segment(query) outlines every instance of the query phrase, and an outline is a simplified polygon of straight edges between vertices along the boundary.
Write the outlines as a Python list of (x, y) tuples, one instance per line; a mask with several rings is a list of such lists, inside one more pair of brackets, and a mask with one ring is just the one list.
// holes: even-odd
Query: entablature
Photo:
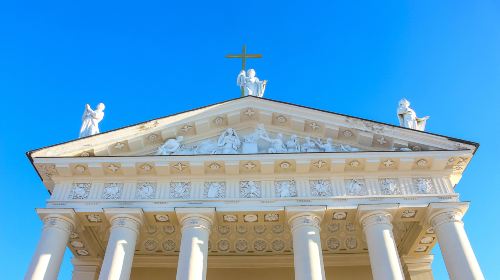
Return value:
[[(429, 203), (400, 204), (377, 201), (355, 206), (339, 206), (326, 207), (320, 225), (323, 254), (328, 258), (336, 255), (361, 256), (367, 253), (367, 246), (359, 220), (361, 215), (360, 208), (375, 207), (382, 210), (389, 206), (391, 211), (394, 236), (400, 254), (405, 256), (424, 257), (430, 253), (436, 242), (436, 237), (433, 229), (425, 221), (428, 214)], [(292, 242), (290, 228), (287, 222), (287, 206), (252, 209), (242, 209), (216, 207), (210, 237), (209, 254), (213, 256), (284, 256), (292, 254)], [(127, 207), (142, 211), (144, 218), (139, 239), (137, 244), (136, 255), (145, 261), (149, 258), (154, 259), (171, 257), (179, 254), (180, 230), (177, 207), (165, 206), (161, 208), (152, 208), (131, 205)], [(110, 223), (106, 214), (109, 209), (116, 210), (120, 209), (107, 207), (101, 208), (90, 209), (74, 208), (78, 225), (69, 242), (69, 248), (80, 258), (94, 258), (103, 256), (109, 234), (108, 230)]]
[(324, 176), (347, 177), (372, 177), (383, 176), (388, 177), (417, 176), (423, 177), (448, 176), (455, 186), (472, 155), (470, 151), (421, 151), (417, 152), (360, 152), (338, 153), (301, 153), (267, 154), (223, 155), (194, 155), (123, 157), (76, 157), (54, 158), (34, 158), (34, 164), (47, 187), (52, 191), (55, 183), (65, 181), (69, 179), (91, 181), (106, 178), (125, 180), (129, 178), (145, 178), (149, 181), (153, 178), (174, 178), (195, 179), (199, 177), (208, 178), (238, 178), (295, 177), (308, 176), (313, 177)]

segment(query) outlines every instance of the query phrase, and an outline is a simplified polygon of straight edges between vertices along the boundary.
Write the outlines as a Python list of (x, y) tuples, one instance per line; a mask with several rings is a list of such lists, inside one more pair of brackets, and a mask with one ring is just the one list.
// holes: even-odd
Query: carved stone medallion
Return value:
[(175, 241), (169, 239), (169, 240), (164, 241), (162, 244), (162, 246), (165, 251), (169, 251), (170, 252), (175, 250), (176, 249), (176, 245)]
[(272, 241), (271, 246), (274, 251), (281, 251), (285, 248), (285, 244), (283, 240), (279, 239), (277, 239)]
[(282, 180), (280, 181), (275, 181), (275, 192), (278, 198), (279, 197), (296, 197), (297, 195), (296, 184), (294, 180)]
[(156, 183), (146, 182), (141, 182), (143, 183), (138, 183), (136, 187), (136, 198), (139, 199), (151, 199), (155, 198), (156, 192)]
[(266, 230), (266, 227), (263, 225), (255, 225), (254, 228), (255, 233), (259, 234), (263, 234)]
[(254, 250), (258, 252), (262, 252), (266, 250), (267, 248), (267, 242), (265, 240), (261, 239), (256, 239), (253, 244)]
[(240, 239), (235, 242), (235, 247), (238, 252), (245, 252), (248, 248), (248, 243), (247, 241), (243, 239)]
[(357, 243), (357, 239), (354, 237), (350, 237), (346, 238), (345, 242), (345, 246), (349, 249), (356, 249), (358, 245)]
[(186, 199), (190, 197), (191, 189), (191, 183), (189, 182), (171, 182), (170, 185), (170, 197), (173, 198)]
[(230, 245), (229, 240), (226, 239), (222, 239), (217, 242), (217, 247), (219, 251), (228, 251), (230, 247)]
[(152, 251), (156, 250), (158, 246), (158, 242), (157, 241), (152, 239), (149, 239), (144, 242), (144, 248), (148, 251)]
[(262, 193), (261, 190), (261, 183), (257, 181), (241, 181), (240, 184), (240, 197), (245, 198), (261, 198)]
[(90, 191), (91, 187), (91, 183), (74, 183), (70, 194), (70, 198), (73, 199), (84, 199), (88, 198)]
[(346, 190), (348, 195), (355, 196), (363, 196), (368, 194), (365, 184), (364, 180), (360, 179), (352, 179), (346, 181)]
[(385, 179), (380, 179), (379, 184), (380, 182), (381, 190), (382, 194), (387, 195), (393, 195), (400, 194), (400, 191), (397, 184), (397, 180), (396, 179), (388, 178), (383, 178)]
[(105, 199), (110, 199), (114, 200), (122, 198), (121, 197), (122, 192), (123, 188), (123, 184), (121, 183), (106, 183), (102, 194), (102, 198)]
[(329, 238), (327, 241), (327, 245), (328, 249), (332, 250), (336, 250), (340, 248), (340, 244), (341, 244), (339, 240), (335, 238)]
[(432, 182), (430, 178), (417, 178), (413, 180), (416, 188), (416, 192), (420, 194), (429, 194), (434, 192), (434, 188)]
[(309, 180), (311, 195), (314, 196), (319, 196), (317, 197), (326, 196), (330, 196), (331, 194), (331, 184), (329, 180), (311, 180), (310, 182)]
[(205, 183), (204, 196), (207, 198), (224, 198), (226, 193), (226, 186), (225, 182), (207, 182)]

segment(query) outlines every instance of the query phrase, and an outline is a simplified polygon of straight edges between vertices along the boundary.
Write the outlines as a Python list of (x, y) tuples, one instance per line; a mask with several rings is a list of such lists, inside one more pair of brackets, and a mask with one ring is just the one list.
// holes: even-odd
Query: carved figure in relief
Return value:
[(301, 147), (301, 151), (304, 152), (318, 152), (318, 149), (316, 148), (316, 144), (312, 141), (310, 137), (305, 137), (304, 140), (304, 142)]
[(260, 137), (269, 143), (270, 143), (270, 147), (268, 148), (268, 152), (271, 153), (283, 153), (287, 152), (287, 150), (284, 144), (283, 137), (284, 136), (280, 133), (278, 133), (276, 138), (272, 139), (270, 137), (266, 135), (263, 135)]
[(251, 95), (252, 96), (263, 97), (266, 88), (267, 80), (260, 81), (256, 76), (256, 73), (254, 69), (250, 69), (247, 71), (241, 70), (237, 78), (237, 85), (243, 89), (245, 96)]
[(319, 180), (311, 182), (312, 186), (312, 191), (311, 193), (315, 196), (328, 196), (330, 191), (329, 188), (329, 184), (327, 181), (323, 180)]
[(216, 182), (212, 182), (208, 184), (207, 191), (207, 198), (218, 198), (223, 196), (222, 192), (223, 192), (221, 183)]
[(269, 137), (266, 135), (268, 135), (265, 129), (263, 124), (257, 124), (257, 126), (254, 132), (248, 135), (243, 138), (242, 151), (242, 153), (247, 154), (254, 153), (258, 153), (258, 140), (263, 138), (261, 137)]
[(428, 178), (417, 178), (416, 181), (417, 193), (423, 194), (427, 194), (432, 192), (433, 187), (432, 186), (431, 180)]
[(240, 194), (242, 197), (249, 198), (256, 198), (261, 197), (261, 193), (260, 188), (255, 181), (244, 181), (240, 183), (241, 187)]
[(217, 143), (214, 142), (216, 141), (209, 140), (205, 140), (200, 143), (195, 147), (193, 149), (193, 154), (216, 154), (218, 151), (218, 147)]
[(387, 179), (387, 178), (381, 180), (382, 189), (382, 193), (386, 195), (393, 195), (398, 193), (398, 189), (397, 184), (395, 179)]
[(89, 104), (86, 104), (85, 110), (82, 117), (82, 124), (79, 135), (80, 138), (93, 135), (100, 133), (98, 125), (100, 121), (104, 118), (104, 112), (105, 106), (103, 103), (99, 103), (96, 109), (92, 110)]
[(137, 198), (142, 199), (148, 199), (153, 198), (155, 191), (155, 187), (148, 183), (146, 183), (139, 185), (137, 188)]
[(332, 138), (327, 138), (325, 143), (323, 143), (321, 139), (318, 138), (316, 141), (314, 141), (319, 148), (323, 150), (321, 151), (328, 152), (332, 152), (334, 151), (333, 140)]
[(296, 195), (296, 192), (292, 185), (292, 182), (290, 181), (280, 181), (277, 187), (277, 192), (278, 190), (279, 197), (292, 197)]
[(170, 193), (172, 198), (189, 198), (190, 194), (190, 187), (189, 183), (181, 182), (175, 182), (171, 183), (171, 189)]
[(313, 139), (310, 137), (305, 137), (302, 144), (297, 135), (292, 134), (286, 142), (283, 134), (277, 133), (275, 137), (270, 137), (263, 124), (258, 124), (254, 131), (242, 137), (242, 142), (234, 128), (227, 128), (217, 139), (207, 139), (191, 146), (184, 145), (184, 136), (169, 139), (155, 151), (155, 155), (180, 155), (213, 154), (231, 154), (284, 153), (309, 152), (350, 152), (359, 151), (359, 149), (346, 144), (334, 144), (333, 138), (319, 139), (321, 138)]
[(351, 146), (349, 145), (340, 144), (338, 147), (338, 150), (342, 152), (352, 152), (359, 151), (359, 149)]
[(300, 152), (300, 144), (297, 135), (293, 134), (294, 135), (291, 135), (289, 140), (286, 142), (286, 146), (287, 152)]
[(74, 184), (72, 191), (71, 198), (76, 199), (83, 199), (87, 198), (89, 193), (91, 184), (87, 183), (76, 183), (78, 184)]
[(415, 112), (410, 106), (410, 102), (404, 98), (400, 100), (398, 110), (397, 108), (397, 113), (400, 125), (400, 126), (412, 129), (423, 131), (425, 130), (426, 122), (429, 118), (429, 116), (427, 116), (420, 118), (417, 117)]
[(236, 132), (233, 128), (227, 128), (221, 135), (218, 140), (217, 145), (222, 148), (222, 153), (225, 154), (237, 154), (239, 148), (241, 144), (240, 140)]
[(116, 183), (115, 183), (106, 184), (106, 185), (104, 189), (102, 197), (105, 199), (119, 199), (121, 195), (123, 185)]
[(156, 154), (159, 155), (170, 155), (178, 151), (180, 148), (182, 144), (180, 143), (184, 140), (183, 136), (177, 136), (176, 138), (168, 139), (163, 145), (159, 147)]
[(347, 185), (347, 189), (348, 195), (356, 195), (354, 196), (364, 195), (366, 194), (364, 188), (364, 184), (363, 182), (359, 180), (353, 179), (354, 180), (350, 180), (349, 184)]

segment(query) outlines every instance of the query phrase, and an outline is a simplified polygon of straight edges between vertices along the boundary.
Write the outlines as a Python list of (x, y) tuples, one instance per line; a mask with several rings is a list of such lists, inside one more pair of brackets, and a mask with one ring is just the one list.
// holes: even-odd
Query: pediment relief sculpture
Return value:
[(167, 139), (164, 144), (157, 149), (154, 154), (159, 155), (191, 155), (214, 154), (242, 154), (265, 153), (293, 153), (302, 152), (306, 153), (315, 152), (349, 152), (360, 151), (360, 149), (346, 144), (335, 144), (332, 138), (321, 139), (308, 136), (301, 138), (294, 134), (285, 136), (281, 133), (272, 134), (267, 132), (263, 124), (258, 124), (254, 131), (248, 134), (240, 135), (234, 128), (228, 128), (222, 132), (217, 139), (208, 139), (189, 145), (185, 144), (183, 135), (175, 138)]

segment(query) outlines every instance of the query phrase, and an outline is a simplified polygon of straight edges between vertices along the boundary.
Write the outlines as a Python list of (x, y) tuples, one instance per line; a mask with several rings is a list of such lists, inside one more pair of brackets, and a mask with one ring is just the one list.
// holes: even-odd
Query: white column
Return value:
[(373, 279), (376, 280), (403, 280), (404, 276), (393, 233), (392, 219), (392, 215), (388, 212), (379, 210), (369, 211), (362, 214), (360, 218), (367, 244)]
[(287, 207), (286, 212), (289, 224), (291, 228), (293, 243), (294, 264), (295, 276), (295, 280), (324, 280), (325, 276), (320, 235), (320, 224), (326, 208), (324, 207)]
[(40, 240), (37, 247), (29, 267), (28, 271), (25, 276), (25, 280), (57, 280), (65, 250), (69, 237), (75, 226), (74, 219), (74, 211), (69, 209), (37, 209), (38, 214), (41, 216), (44, 224)]
[(137, 239), (142, 222), (142, 209), (125, 209), (115, 208), (113, 209), (104, 209), (105, 213), (111, 224), (110, 234), (103, 262), (99, 278), (99, 280), (128, 280), (130, 277)]
[(212, 208), (176, 208), (176, 213), (182, 227), (181, 230), (181, 243), (179, 255), (176, 279), (179, 280), (202, 280), (206, 279), (208, 248), (208, 243), (215, 210)]
[(468, 207), (468, 203), (431, 203), (429, 207), (428, 220), (435, 231), (450, 279), (455, 280), (475, 280), (484, 279), (483, 275), (465, 231), (462, 218)]

